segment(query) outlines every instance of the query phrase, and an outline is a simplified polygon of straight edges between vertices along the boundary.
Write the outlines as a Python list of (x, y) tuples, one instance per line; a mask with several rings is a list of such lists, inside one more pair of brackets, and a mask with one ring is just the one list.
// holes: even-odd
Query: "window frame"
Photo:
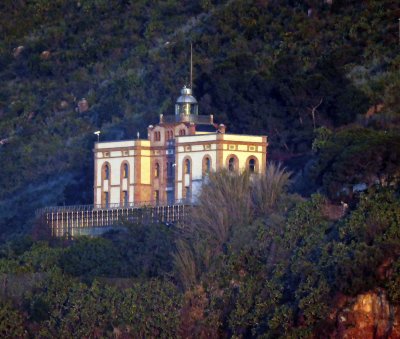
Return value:
[(159, 162), (155, 162), (154, 169), (154, 178), (159, 178), (160, 176), (160, 166)]

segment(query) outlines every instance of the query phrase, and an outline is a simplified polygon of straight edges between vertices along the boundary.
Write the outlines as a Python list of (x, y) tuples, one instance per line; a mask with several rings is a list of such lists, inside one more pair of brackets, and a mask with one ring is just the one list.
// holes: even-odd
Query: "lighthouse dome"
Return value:
[(192, 96), (192, 89), (185, 86), (184, 86), (181, 91), (181, 96), (178, 98), (176, 103), (190, 103), (197, 104), (197, 100)]

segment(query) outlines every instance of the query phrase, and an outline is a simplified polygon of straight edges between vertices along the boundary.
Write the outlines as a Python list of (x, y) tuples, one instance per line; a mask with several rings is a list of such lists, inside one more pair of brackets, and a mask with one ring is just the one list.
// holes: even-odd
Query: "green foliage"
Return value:
[[(329, 337), (328, 315), (332, 310), (332, 300), (337, 292), (353, 295), (379, 286), (385, 287), (392, 303), (399, 304), (400, 203), (397, 188), (400, 167), (398, 47), (396, 6), (393, 1), (334, 1), (331, 6), (320, 0), (303, 3), (289, 0), (176, 2), (32, 0), (0, 2), (0, 79), (0, 141), (1, 174), (0, 179), (0, 241), (30, 228), (34, 209), (47, 205), (91, 202), (92, 184), (91, 152), (94, 130), (101, 129), (104, 140), (130, 139), (135, 131), (145, 132), (147, 125), (155, 122), (158, 114), (172, 112), (176, 93), (187, 78), (187, 41), (195, 43), (194, 90), (203, 114), (215, 114), (216, 121), (225, 122), (233, 133), (268, 134), (270, 155), (314, 152), (313, 178), (331, 198), (339, 197), (341, 190), (365, 181), (370, 191), (353, 202), (347, 214), (339, 221), (328, 220), (324, 213), (328, 202), (321, 194), (305, 199), (286, 193), (289, 174), (279, 166), (269, 165), (266, 177), (226, 173), (211, 173), (200, 197), (190, 226), (179, 230), (161, 225), (127, 225), (127, 232), (115, 232), (98, 239), (82, 238), (65, 247), (19, 238), (0, 248), (1, 297), (0, 308), (0, 337), (177, 337), (185, 333), (192, 336), (277, 337), (312, 337), (317, 329)], [(76, 110), (77, 102), (85, 96), (90, 104), (87, 112)], [(366, 119), (365, 111), (382, 103), (382, 109)], [(384, 263), (391, 263), (384, 278), (379, 272)], [(378, 182), (381, 189), (370, 189)]]
[(392, 271), (391, 276), (386, 284), (386, 286), (388, 293), (389, 300), (393, 303), (399, 305), (400, 303), (400, 259), (398, 259), (393, 263), (392, 267), (393, 273)]
[(17, 256), (23, 254), (24, 252), (29, 250), (33, 244), (33, 242), (32, 238), (28, 236), (23, 236), (25, 237), (15, 237), (17, 238), (11, 240), (4, 244), (0, 247), (0, 257), (8, 257), (8, 258)]
[(35, 293), (27, 294), (25, 302), (28, 306), (28, 310), (31, 320), (36, 322), (39, 332), (39, 336), (51, 337), (55, 336), (63, 338), (78, 337), (88, 337), (97, 336), (108, 337), (116, 333), (123, 333), (136, 336), (160, 336), (171, 337), (176, 335), (180, 303), (180, 299), (176, 289), (171, 283), (154, 280), (144, 283), (134, 283), (128, 288), (122, 290), (115, 287), (105, 285), (95, 281), (89, 285), (76, 281), (63, 274), (58, 270), (53, 270), (50, 275), (37, 286)]
[[(31, 222), (34, 209), (47, 205), (89, 203), (92, 195), (92, 158), (93, 130), (101, 129), (104, 140), (130, 139), (139, 130), (143, 136), (147, 125), (156, 121), (159, 113), (168, 114), (173, 112), (173, 104), (180, 86), (187, 82), (188, 40), (194, 42), (194, 89), (202, 114), (215, 114), (216, 120), (227, 124), (230, 131), (269, 135), (270, 150), (303, 153), (310, 150), (315, 126), (339, 126), (356, 121), (371, 106), (384, 102), (384, 111), (371, 119), (370, 125), (378, 128), (398, 126), (398, 55), (396, 11), (393, 1), (337, 2), (331, 5), (319, 3), (312, 4), (313, 16), (307, 16), (308, 4), (290, 1), (203, 1), (196, 3), (129, 1), (36, 1), (3, 1), (0, 5), (0, 20), (3, 34), (0, 40), (0, 140), (7, 139), (8, 143), (0, 145), (2, 172), (0, 179), (0, 225), (2, 240), (14, 233), (23, 233)], [(76, 111), (78, 101), (84, 97), (88, 99), (90, 109), (85, 112)]]
[[(268, 338), (291, 337), (306, 337), (318, 332), (328, 335), (331, 324), (328, 316), (332, 311), (334, 297), (338, 292), (354, 296), (378, 286), (385, 287), (392, 303), (398, 303), (399, 268), (398, 261), (399, 248), (400, 198), (394, 190), (380, 188), (362, 196), (355, 208), (339, 221), (329, 221), (325, 215), (327, 201), (325, 197), (316, 194), (307, 200), (281, 193), (276, 204), (268, 208), (268, 213), (253, 213), (247, 225), (232, 224), (228, 237), (217, 251), (206, 241), (213, 238), (200, 228), (176, 230), (160, 225), (151, 230), (149, 226), (131, 225), (127, 233), (109, 233), (106, 238), (81, 238), (68, 247), (50, 247), (44, 242), (32, 242), (20, 247), (10, 244), (3, 247), (1, 260), (2, 301), (0, 312), (5, 337), (20, 333), (29, 336), (52, 337), (81, 337), (121, 335), (147, 337), (176, 337), (180, 335), (195, 335), (225, 333), (238, 337), (264, 336)], [(171, 276), (185, 288), (184, 292), (169, 280)], [(249, 180), (246, 192), (250, 197), (253, 182)], [(382, 265), (386, 265), (386, 275), (382, 276)], [(171, 271), (174, 260), (175, 271)]]
[(124, 300), (121, 304), (121, 315), (126, 324), (132, 329), (135, 336), (146, 337), (176, 337), (178, 332), (179, 316), (179, 312), (182, 301), (177, 289), (172, 283), (155, 280), (149, 280), (145, 284), (139, 283), (135, 284), (132, 288), (125, 291), (124, 296)]
[(90, 277), (108, 275), (114, 272), (115, 267), (118, 263), (120, 258), (117, 250), (113, 245), (111, 241), (100, 238), (88, 239), (90, 238), (81, 237), (68, 248), (64, 252), (60, 259), (60, 265), (66, 273), (75, 276), (85, 276)]
[[(25, 252), (18, 254), (18, 252), (10, 251), (4, 258), (0, 259), (0, 273), (14, 273), (37, 272), (45, 272), (51, 269), (58, 264), (63, 251), (61, 248), (54, 247), (54, 248), (48, 246), (47, 242), (36, 242), (29, 248), (27, 248)], [(7, 244), (3, 248), (8, 250), (14, 246)]]
[(23, 338), (27, 336), (24, 329), (24, 320), (23, 315), (8, 302), (0, 301), (0, 336), (3, 338)]
[(354, 294), (376, 285), (378, 279), (377, 274), (377, 267), (387, 258), (396, 257), (400, 251), (400, 235), (399, 231), (400, 219), (400, 204), (399, 197), (392, 191), (387, 189), (378, 191), (372, 190), (368, 195), (362, 196), (358, 207), (338, 229), (339, 235), (340, 243), (334, 245), (333, 250), (337, 259), (337, 277), (343, 276), (343, 279), (337, 279), (338, 288), (344, 292)]
[[(217, 279), (219, 284), (226, 294), (223, 304), (229, 318), (227, 329), (237, 336), (296, 337), (308, 337), (317, 329), (325, 333), (329, 327), (328, 315), (332, 310), (333, 295), (338, 292), (355, 295), (380, 285), (379, 267), (387, 258), (398, 258), (398, 226), (400, 222), (398, 215), (400, 211), (398, 194), (389, 190), (373, 191), (363, 197), (356, 209), (340, 222), (335, 223), (329, 222), (323, 214), (325, 199), (317, 194), (307, 201), (300, 201), (282, 218), (272, 215), (262, 223), (258, 223), (258, 235), (249, 246), (238, 252), (227, 252), (217, 270), (207, 279)], [(395, 271), (387, 283), (392, 300), (397, 300), (396, 288), (398, 284), (397, 267), (395, 263)], [(206, 280), (211, 284), (217, 283)]]
[(340, 131), (325, 138), (322, 145), (318, 138), (316, 142), (319, 146), (318, 159), (313, 169), (313, 176), (318, 183), (323, 185), (328, 194), (332, 197), (337, 197), (342, 189), (352, 190), (353, 185), (361, 183), (365, 183), (369, 186), (378, 183), (385, 186), (398, 184), (400, 176), (400, 138), (397, 131), (375, 131), (371, 129), (361, 128), (352, 128)]
[(317, 151), (326, 147), (328, 142), (332, 135), (332, 131), (329, 129), (325, 127), (321, 127), (317, 129), (316, 128), (315, 133), (316, 135), (312, 145), (312, 149), (313, 151)]
[(75, 276), (83, 276), (90, 280), (96, 277), (101, 276), (110, 277), (114, 276), (125, 277), (155, 277), (167, 274), (172, 270), (172, 253), (174, 249), (174, 234), (172, 230), (164, 225), (152, 225), (126, 224), (127, 230), (106, 234), (104, 238), (92, 238), (80, 237), (69, 247), (65, 249), (59, 259), (59, 264), (65, 273)]
[(172, 228), (163, 224), (156, 225), (138, 224), (131, 224), (127, 223), (125, 226), (128, 230), (114, 233), (112, 232), (104, 236), (112, 242), (114, 251), (116, 251), (117, 256), (112, 265), (112, 275), (123, 276), (127, 277), (131, 276), (142, 277), (156, 277), (165, 275), (170, 273), (173, 267), (172, 254), (175, 248), (175, 230)]

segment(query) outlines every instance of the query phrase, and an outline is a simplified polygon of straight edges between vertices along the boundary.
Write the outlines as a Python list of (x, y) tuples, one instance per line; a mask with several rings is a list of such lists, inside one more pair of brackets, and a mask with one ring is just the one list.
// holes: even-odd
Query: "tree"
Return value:
[(24, 328), (24, 319), (22, 314), (18, 310), (13, 307), (11, 303), (4, 300), (0, 301), (0, 336), (3, 338), (15, 338), (17, 337), (22, 338), (26, 337), (26, 332)]
[(361, 128), (348, 128), (330, 135), (325, 135), (323, 143), (316, 141), (316, 147), (318, 147), (318, 159), (313, 169), (313, 176), (317, 183), (323, 186), (330, 197), (336, 198), (342, 190), (352, 190), (353, 185), (361, 183), (366, 183), (369, 187), (377, 183), (383, 186), (397, 185), (400, 177), (400, 138), (397, 132), (393, 131), (376, 131), (371, 129)]

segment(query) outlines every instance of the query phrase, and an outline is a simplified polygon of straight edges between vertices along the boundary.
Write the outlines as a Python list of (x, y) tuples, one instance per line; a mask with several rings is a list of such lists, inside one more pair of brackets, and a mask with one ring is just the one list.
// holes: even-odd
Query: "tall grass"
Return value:
[(265, 175), (257, 177), (252, 183), (251, 191), (252, 195), (252, 200), (255, 210), (260, 214), (267, 214), (271, 212), (276, 205), (279, 199), (284, 192), (289, 183), (289, 180), (291, 173), (282, 168), (280, 164), (270, 163), (267, 168)]
[(182, 239), (177, 241), (177, 248), (173, 256), (175, 266), (175, 270), (182, 285), (186, 289), (192, 286), (196, 281), (197, 275), (196, 262), (193, 251), (190, 247), (187, 242)]
[(217, 247), (228, 240), (231, 230), (234, 225), (245, 225), (249, 223), (253, 215), (253, 211), (250, 192), (250, 178), (247, 172), (236, 174), (223, 170), (218, 172), (210, 174), (208, 180), (203, 186), (200, 194), (198, 198), (198, 205), (193, 210), (191, 225), (195, 231), (206, 236), (211, 243)]
[(184, 287), (187, 288), (195, 283), (201, 272), (207, 272), (214, 261), (225, 249), (234, 232), (250, 226), (257, 217), (271, 213), (277, 205), (289, 182), (290, 174), (279, 164), (270, 163), (265, 175), (249, 174), (248, 172), (234, 173), (224, 170), (210, 174), (203, 186), (198, 198), (198, 203), (191, 215), (191, 220), (185, 231), (185, 236), (177, 242), (177, 248), (174, 258), (176, 272)]

